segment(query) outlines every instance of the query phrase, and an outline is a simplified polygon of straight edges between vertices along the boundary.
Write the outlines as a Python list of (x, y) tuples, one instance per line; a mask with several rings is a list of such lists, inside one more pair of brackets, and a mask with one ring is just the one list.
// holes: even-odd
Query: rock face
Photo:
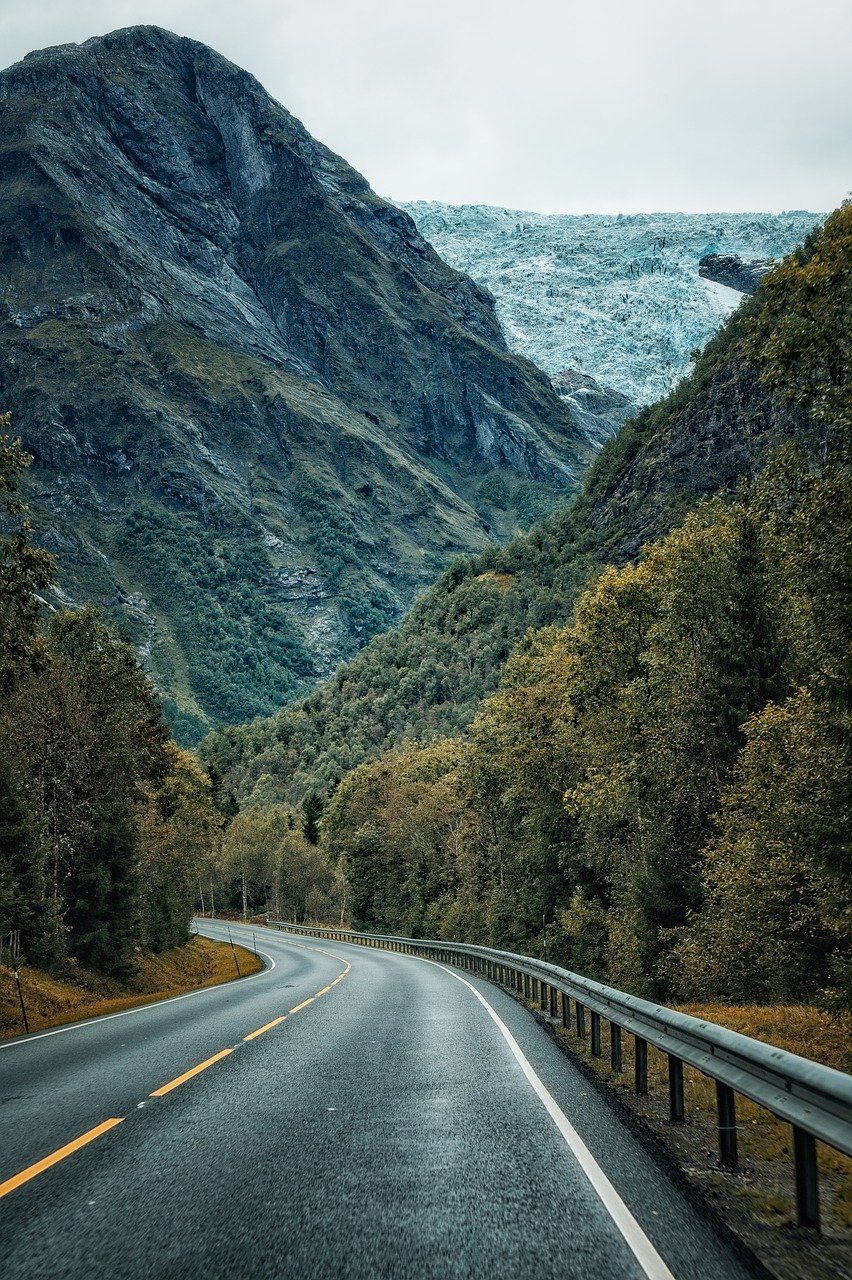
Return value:
[(626, 396), (600, 384), (592, 377), (576, 369), (568, 369), (553, 377), (552, 382), (555, 390), (567, 404), (590, 444), (596, 449), (600, 449), (606, 440), (616, 435), (628, 418), (636, 412), (637, 406)]
[(759, 259), (746, 261), (737, 255), (714, 254), (705, 255), (699, 259), (699, 274), (702, 278), (710, 280), (742, 293), (753, 294), (763, 276), (774, 266), (774, 259)]
[(250, 76), (201, 44), (146, 26), (32, 54), (0, 76), (0, 403), (35, 458), (27, 493), (37, 525), (61, 552), (60, 586), (64, 599), (93, 599), (130, 631), (144, 653), (178, 731), (189, 740), (211, 724), (268, 712), (320, 676), (396, 617), (451, 556), (503, 539), (565, 501), (591, 458), (590, 445), (544, 374), (507, 350), (490, 293), (439, 259), (406, 213), (379, 199), (360, 175), (319, 143)]

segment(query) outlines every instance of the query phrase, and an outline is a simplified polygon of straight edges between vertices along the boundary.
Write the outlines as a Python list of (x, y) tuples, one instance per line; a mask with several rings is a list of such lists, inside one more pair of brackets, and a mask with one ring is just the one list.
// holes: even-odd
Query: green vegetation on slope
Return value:
[[(755, 479), (742, 479), (734, 498), (709, 498), (632, 563), (592, 573), (594, 562), (596, 472), (572, 512), (499, 553), (454, 565), (393, 635), (380, 638), (326, 688), (271, 722), (213, 738), (210, 754), (233, 752), (230, 776), (257, 807), (283, 789), (333, 782), (332, 770), (360, 750), (367, 758), (336, 785), (319, 826), (328, 863), (344, 867), (354, 924), (361, 928), (475, 940), (548, 955), (575, 968), (664, 999), (852, 1002), (852, 867), (848, 839), (852, 785), (852, 598), (850, 428), (852, 365), (849, 327), (839, 321), (852, 310), (852, 205), (845, 205), (807, 247), (767, 280), (766, 293), (729, 328), (727, 352), (717, 344), (695, 376), (698, 405), (736, 367), (750, 388), (761, 373), (779, 397), (800, 407), (804, 450), (786, 444)], [(680, 391), (606, 483), (616, 493), (636, 460), (696, 415), (695, 403)], [(533, 630), (496, 673), (513, 636), (519, 597), (534, 608), (552, 580), (569, 621)], [(439, 741), (454, 720), (460, 729), (488, 684), (493, 685), (465, 737)], [(559, 559), (556, 531), (571, 530), (570, 556)], [(646, 486), (646, 509), (659, 514), (659, 490)]]
[(490, 295), (440, 260), (405, 213), (379, 199), (361, 176), (317, 142), (247, 74), (196, 42), (145, 26), (38, 53), (0, 74), (0, 256), (5, 306), (0, 321), (0, 386), (34, 464), (23, 484), (45, 547), (59, 556), (54, 604), (90, 601), (138, 647), (181, 742), (194, 742), (212, 726), (261, 716), (305, 692), (397, 619), (454, 556), (508, 540), (573, 494), (593, 452), (542, 372), (506, 350)]
[(606, 570), (579, 598), (572, 626), (539, 631), (509, 660), (497, 692), (487, 699), (466, 740), (412, 747), (363, 765), (344, 779), (322, 817), (323, 844), (330, 859), (345, 862), (355, 926), (389, 932), (468, 939), (525, 951), (540, 950), (543, 919), (549, 955), (571, 967), (657, 997), (771, 1001), (852, 997), (849, 798), (852, 793), (852, 674), (849, 663), (852, 476), (834, 462), (813, 470), (791, 455), (731, 506), (709, 501), (661, 543), (649, 545), (637, 566)]
[[(193, 672), (193, 694), (210, 718), (230, 722), (269, 712), (302, 689), (313, 670), (313, 660), (287, 613), (266, 598), (263, 590), (271, 571), (268, 555), (256, 541), (239, 538), (235, 529), (229, 537), (219, 537), (191, 519), (147, 503), (132, 508), (115, 533), (112, 545), (116, 558), (126, 566), (133, 580), (170, 619), (171, 632), (184, 659)], [(193, 722), (171, 696), (164, 695), (164, 709), (176, 732), (197, 733), (203, 722)]]

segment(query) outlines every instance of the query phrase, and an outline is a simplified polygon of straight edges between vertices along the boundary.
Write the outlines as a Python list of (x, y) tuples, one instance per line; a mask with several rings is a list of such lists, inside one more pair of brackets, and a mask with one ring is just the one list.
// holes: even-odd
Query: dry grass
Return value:
[[(68, 963), (59, 976), (24, 967), (20, 974), (30, 1027), (34, 1031), (122, 1010), (195, 989), (230, 981), (237, 977), (234, 955), (229, 944), (194, 936), (186, 946), (157, 954), (137, 953), (138, 973), (132, 980), (123, 984)], [(23, 1031), (20, 1007), (13, 975), (6, 967), (0, 967), (0, 1037), (15, 1036)], [(258, 972), (264, 963), (250, 951), (236, 945), (237, 958), (242, 976)]]
[(515, 581), (515, 575), (510, 573), (500, 572), (493, 570), (488, 570), (477, 576), (477, 581), (489, 583), (496, 585), (501, 591), (506, 592), (512, 587)]

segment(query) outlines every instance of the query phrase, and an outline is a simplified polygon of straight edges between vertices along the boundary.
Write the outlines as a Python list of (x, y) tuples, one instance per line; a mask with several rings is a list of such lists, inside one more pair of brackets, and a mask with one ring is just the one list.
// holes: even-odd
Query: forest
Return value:
[(15, 935), (18, 955), (27, 963), (61, 974), (72, 964), (122, 981), (133, 977), (139, 949), (156, 953), (188, 942), (190, 919), (200, 905), (240, 908), (248, 888), (254, 898), (259, 858), (275, 892), (268, 906), (297, 913), (327, 908), (322, 890), (333, 891), (334, 876), (301, 827), (309, 821), (302, 812), (236, 815), (231, 798), (194, 756), (174, 743), (157, 695), (129, 643), (105, 625), (95, 609), (48, 611), (42, 594), (53, 582), (54, 558), (36, 545), (33, 528), (16, 488), (31, 459), (11, 435), (9, 417), (0, 418), (0, 603), (0, 941), (7, 948)]

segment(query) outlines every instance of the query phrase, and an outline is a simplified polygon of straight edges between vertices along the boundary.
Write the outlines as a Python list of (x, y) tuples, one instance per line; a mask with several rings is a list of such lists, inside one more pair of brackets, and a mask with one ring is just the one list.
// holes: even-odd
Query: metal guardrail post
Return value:
[(797, 1220), (799, 1227), (811, 1228), (820, 1231), (820, 1219), (818, 1169), (815, 1138), (798, 1126), (792, 1125), (796, 1192)]
[(551, 1019), (556, 1019), (557, 1015), (557, 988), (551, 984), (549, 994), (549, 1015)]
[(668, 1054), (669, 1117), (672, 1123), (684, 1122), (685, 1116), (684, 1081), (683, 1062), (676, 1055)]
[(648, 1045), (646, 1040), (635, 1034), (634, 1039), (634, 1090), (637, 1095), (646, 1095), (648, 1091)]
[(585, 1008), (580, 1002), (575, 1000), (576, 1020), (577, 1036), (582, 1039), (585, 1039), (586, 1035), (585, 1012)]
[(561, 994), (561, 1003), (562, 1027), (566, 1029), (570, 1028), (570, 998), (567, 992), (563, 990)]
[(601, 1045), (601, 1021), (600, 1016), (596, 1011), (591, 1011), (590, 1017), (591, 1027), (591, 1053), (593, 1057), (598, 1057), (602, 1056)]
[(610, 1021), (610, 1058), (612, 1070), (618, 1074), (622, 1074), (622, 1032), (621, 1028), (617, 1023)]
[(734, 1169), (738, 1163), (738, 1153), (735, 1094), (732, 1088), (717, 1079), (716, 1087), (717, 1123), (720, 1162)]
[(542, 1011), (546, 1011), (548, 1000), (548, 993), (549, 991), (548, 984), (541, 982), (539, 985), (539, 1006)]

